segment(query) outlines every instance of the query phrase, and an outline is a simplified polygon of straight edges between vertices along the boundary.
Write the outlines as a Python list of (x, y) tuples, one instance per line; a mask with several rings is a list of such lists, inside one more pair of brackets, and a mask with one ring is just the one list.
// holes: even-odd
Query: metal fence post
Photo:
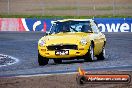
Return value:
[(115, 0), (113, 0), (113, 16), (115, 16)]
[(8, 2), (7, 8), (8, 14), (9, 16), (10, 12), (10, 0), (6, 1)]
[(95, 11), (96, 11), (95, 1), (93, 0), (93, 12), (94, 14), (93, 19), (96, 15)]
[(42, 16), (44, 16), (45, 12), (44, 14), (45, 10), (44, 12), (45, 8), (45, 5), (43, 0), (42, 5)]
[(76, 4), (77, 12), (77, 16), (79, 16), (80, 9), (79, 4), (79, 0), (76, 0)]

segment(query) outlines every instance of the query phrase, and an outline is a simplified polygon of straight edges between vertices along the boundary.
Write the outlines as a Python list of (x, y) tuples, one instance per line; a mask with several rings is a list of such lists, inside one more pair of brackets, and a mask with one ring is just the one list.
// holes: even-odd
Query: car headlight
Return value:
[(44, 40), (40, 40), (39, 43), (40, 46), (44, 46), (46, 43), (46, 41)]
[(87, 44), (87, 40), (85, 39), (81, 39), (80, 43), (83, 45), (86, 45)]

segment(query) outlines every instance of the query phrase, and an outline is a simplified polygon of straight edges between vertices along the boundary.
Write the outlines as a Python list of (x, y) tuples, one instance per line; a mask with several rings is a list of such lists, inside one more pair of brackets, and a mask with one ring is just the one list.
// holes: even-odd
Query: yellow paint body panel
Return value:
[[(84, 56), (88, 51), (89, 47), (91, 43), (91, 41), (94, 41), (94, 55), (96, 55), (100, 54), (100, 53), (102, 50), (103, 44), (104, 46), (104, 41), (106, 40), (104, 35), (102, 33), (98, 36), (97, 34), (93, 33), (86, 33), (82, 32), (70, 33), (72, 32), (62, 33), (61, 32), (57, 34), (53, 34), (42, 37), (39, 41), (43, 40), (47, 42), (46, 43), (44, 46), (40, 46), (38, 42), (38, 50), (41, 56), (51, 59), (49, 58), (67, 58), (67, 59), (71, 57), (82, 56)], [(67, 45), (73, 44), (78, 46), (78, 50), (71, 49), (67, 49), (69, 50), (69, 55), (55, 55), (55, 50), (48, 50), (47, 47), (49, 45), (59, 45), (57, 44), (62, 44), (64, 45), (69, 44)], [(87, 44), (85, 45), (83, 45), (80, 43), (81, 39), (85, 39), (87, 40)]]

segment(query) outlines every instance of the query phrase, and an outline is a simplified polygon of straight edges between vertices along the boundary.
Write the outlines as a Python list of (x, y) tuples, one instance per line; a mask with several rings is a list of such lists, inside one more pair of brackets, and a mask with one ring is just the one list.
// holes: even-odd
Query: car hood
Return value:
[(88, 36), (92, 33), (85, 33), (80, 32), (76, 33), (63, 33), (53, 34), (43, 37), (43, 38), (46, 42), (47, 45), (56, 44), (63, 44), (61, 43), (66, 44), (78, 44), (82, 38), (86, 38), (86, 36), (88, 40), (89, 39)]

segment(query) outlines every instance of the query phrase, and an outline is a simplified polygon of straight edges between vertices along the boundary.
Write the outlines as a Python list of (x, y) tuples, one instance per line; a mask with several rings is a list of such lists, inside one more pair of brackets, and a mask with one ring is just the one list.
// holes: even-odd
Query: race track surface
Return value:
[(11, 56), (16, 58), (20, 61), (19, 62), (11, 65), (0, 67), (0, 77), (7, 76), (29, 75), (36, 74), (45, 74), (71, 72), (76, 72), (79, 66), (84, 69), (88, 71), (91, 70), (117, 70), (132, 71), (132, 33), (105, 33), (106, 35), (107, 40), (106, 49), (106, 54), (107, 56), (105, 60), (103, 61), (85, 62), (82, 60), (70, 60), (66, 61), (66, 60), (61, 64), (54, 64), (53, 60), (50, 60), (48, 65), (44, 66), (39, 66), (37, 60), (37, 43), (40, 37), (44, 36), (44, 33), (40, 32), (20, 32), (22, 33), (16, 32), (0, 32), (0, 54), (3, 54)]

